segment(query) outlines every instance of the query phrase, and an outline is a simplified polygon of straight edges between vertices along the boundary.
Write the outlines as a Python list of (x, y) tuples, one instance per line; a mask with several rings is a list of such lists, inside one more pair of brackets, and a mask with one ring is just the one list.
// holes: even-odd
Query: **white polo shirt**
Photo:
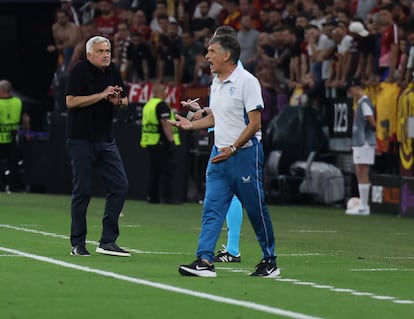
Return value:
[[(264, 107), (260, 84), (256, 77), (238, 65), (229, 77), (222, 83), (216, 75), (213, 79), (211, 89), (209, 106), (214, 116), (215, 146), (219, 148), (233, 145), (242, 132), (246, 127), (249, 121), (247, 113), (254, 110), (263, 109)], [(261, 141), (261, 130), (258, 130), (249, 142), (242, 147), (252, 146), (256, 142)]]

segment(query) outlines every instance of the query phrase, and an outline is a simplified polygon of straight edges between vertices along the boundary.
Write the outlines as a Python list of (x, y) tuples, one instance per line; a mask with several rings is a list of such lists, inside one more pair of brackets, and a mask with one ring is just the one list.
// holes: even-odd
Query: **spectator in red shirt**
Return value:
[(380, 45), (379, 68), (380, 76), (382, 81), (393, 82), (395, 79), (395, 75), (396, 67), (398, 64), (399, 49), (398, 28), (394, 21), (392, 13), (393, 5), (389, 4), (382, 7), (379, 12), (380, 19), (381, 25), (381, 41)]
[(113, 43), (115, 32), (116, 34), (118, 25), (121, 21), (120, 17), (114, 14), (112, 0), (99, 0), (98, 6), (101, 13), (102, 14), (95, 19), (95, 24), (99, 34), (109, 39)]
[(130, 26), (130, 29), (131, 33), (138, 33), (142, 35), (147, 41), (150, 39), (151, 33), (151, 29), (146, 23), (146, 15), (144, 11), (142, 10), (137, 10), (134, 14), (132, 18), (132, 22)]
[(220, 20), (220, 24), (225, 25), (231, 26), (234, 30), (239, 30), (240, 26), (241, 13), (238, 6), (238, 1), (236, 0), (225, 0), (224, 4), (224, 8), (220, 14), (221, 19)]

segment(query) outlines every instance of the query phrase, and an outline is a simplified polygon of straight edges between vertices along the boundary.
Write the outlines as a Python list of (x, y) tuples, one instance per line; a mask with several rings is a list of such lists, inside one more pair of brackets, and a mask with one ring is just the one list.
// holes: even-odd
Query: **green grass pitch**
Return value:
[[(0, 194), (0, 319), (43, 318), (101, 318), (205, 319), (210, 318), (243, 319), (280, 318), (368, 319), (414, 318), (414, 219), (394, 215), (346, 216), (343, 209), (323, 206), (269, 206), (277, 241), (278, 264), (282, 273), (279, 279), (256, 278), (248, 276), (262, 256), (246, 213), (244, 218), (241, 236), (241, 263), (216, 264), (217, 278), (181, 277), (177, 271), (179, 264), (193, 262), (199, 232), (202, 206), (198, 204), (159, 205), (127, 199), (120, 222), (121, 234), (117, 242), (120, 246), (131, 250), (132, 256), (128, 258), (97, 255), (94, 250), (100, 235), (104, 198), (93, 198), (89, 206), (87, 248), (93, 254), (89, 257), (70, 256), (69, 230), (70, 226), (70, 196), (57, 196), (38, 194)], [(226, 242), (225, 224), (217, 248)]]

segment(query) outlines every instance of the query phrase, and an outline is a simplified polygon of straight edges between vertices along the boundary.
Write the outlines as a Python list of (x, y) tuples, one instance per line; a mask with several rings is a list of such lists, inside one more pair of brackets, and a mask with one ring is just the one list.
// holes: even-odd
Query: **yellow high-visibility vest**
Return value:
[[(143, 106), (142, 121), (142, 131), (140, 145), (144, 148), (150, 145), (156, 145), (159, 143), (160, 137), (159, 127), (160, 123), (157, 117), (156, 109), (158, 104), (163, 100), (159, 98), (152, 98)], [(178, 129), (172, 126), (174, 142), (177, 146), (181, 144)], [(174, 112), (170, 108), (170, 119), (175, 120)]]
[(8, 98), (0, 98), (0, 144), (7, 144), (12, 142), (13, 138), (13, 132), (17, 130), (21, 121), (22, 103), (21, 99), (16, 97), (12, 97)]

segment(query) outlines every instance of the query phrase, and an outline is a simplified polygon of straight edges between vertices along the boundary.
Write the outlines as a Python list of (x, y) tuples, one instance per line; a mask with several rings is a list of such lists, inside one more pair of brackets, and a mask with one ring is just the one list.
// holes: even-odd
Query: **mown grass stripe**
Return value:
[(128, 282), (163, 290), (200, 298), (216, 302), (243, 307), (288, 318), (299, 319), (323, 319), (320, 317), (316, 317), (291, 311), (269, 306), (246, 301), (229, 298), (183, 288), (137, 278), (116, 273), (92, 268), (66, 262), (48, 257), (33, 254), (0, 246), (0, 250), (12, 254), (63, 267), (77, 270), (87, 272)]

